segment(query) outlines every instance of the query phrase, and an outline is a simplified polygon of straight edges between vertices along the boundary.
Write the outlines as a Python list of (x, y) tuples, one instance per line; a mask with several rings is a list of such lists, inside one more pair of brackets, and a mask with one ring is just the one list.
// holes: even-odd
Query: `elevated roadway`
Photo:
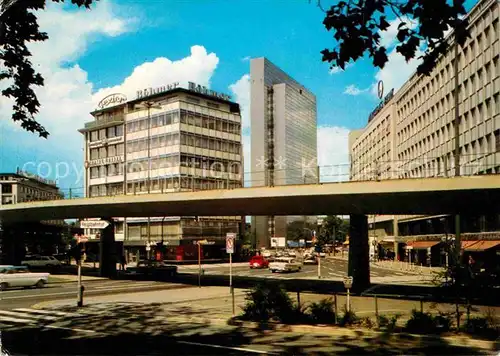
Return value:
[(480, 175), (463, 177), (411, 179), (313, 184), (269, 187), (244, 188), (229, 190), (212, 190), (192, 192), (127, 195), (22, 203), (0, 207), (0, 220), (4, 222), (34, 221), (75, 218), (168, 216), (262, 215), (383, 214), (465, 214), (500, 213), (500, 175)]

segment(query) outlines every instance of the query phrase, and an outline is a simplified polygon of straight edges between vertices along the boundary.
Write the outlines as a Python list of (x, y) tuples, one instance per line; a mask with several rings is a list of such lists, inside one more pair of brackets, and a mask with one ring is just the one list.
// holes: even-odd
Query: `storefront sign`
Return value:
[(231, 98), (229, 95), (217, 92), (209, 89), (203, 86), (196, 84), (192, 82), (187, 83), (189, 84), (188, 89), (191, 91), (203, 94), (212, 96), (225, 100), (230, 100)]
[(148, 88), (140, 90), (137, 91), (137, 99), (138, 99), (150, 96), (155, 94), (159, 94), (168, 91), (172, 90), (179, 87), (179, 83), (175, 81), (175, 83), (164, 86), (162, 86), (154, 88)]
[(116, 136), (118, 137), (106, 138), (102, 139), (98, 141), (90, 142), (89, 145), (90, 148), (94, 148), (98, 146), (105, 146), (117, 143), (123, 141), (123, 136)]
[(111, 157), (99, 159), (97, 159), (89, 161), (89, 165), (90, 167), (95, 166), (111, 164), (116, 163), (121, 163), (124, 161), (123, 156), (114, 156), (116, 157)]
[[(368, 121), (370, 123), (373, 118), (373, 117), (377, 115), (387, 103), (391, 100), (394, 95), (394, 89), (392, 89), (385, 97), (381, 102), (372, 112), (369, 116)], [(383, 91), (383, 86), (382, 89)]]
[(127, 101), (127, 97), (124, 94), (114, 93), (107, 96), (101, 100), (98, 104), (99, 109), (103, 109), (112, 106), (118, 105)]

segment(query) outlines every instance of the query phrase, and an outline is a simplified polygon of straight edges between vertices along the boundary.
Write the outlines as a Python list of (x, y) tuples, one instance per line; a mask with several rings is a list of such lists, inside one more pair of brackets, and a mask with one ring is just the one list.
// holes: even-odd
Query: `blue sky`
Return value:
[[(57, 178), (63, 188), (83, 186), (81, 168), (83, 163), (82, 138), (76, 130), (92, 119), (88, 114), (105, 94), (118, 90), (132, 93), (137, 87), (161, 85), (176, 80), (192, 80), (208, 85), (215, 90), (231, 94), (242, 106), (248, 123), (248, 88), (249, 58), (265, 56), (316, 94), (318, 107), (318, 152), (320, 165), (346, 164), (348, 160), (347, 134), (349, 130), (364, 127), (370, 112), (378, 103), (372, 87), (379, 79), (384, 80), (386, 91), (393, 87), (398, 88), (417, 66), (416, 62), (408, 63), (393, 54), (390, 63), (381, 71), (372, 67), (368, 60), (359, 61), (344, 72), (330, 73), (329, 65), (321, 61), (320, 51), (333, 45), (332, 35), (323, 26), (324, 13), (308, 0), (265, 0), (239, 1), (237, 6), (232, 2), (219, 0), (177, 1), (146, 0), (142, 1), (102, 0), (91, 11), (77, 10), (70, 5), (52, 4), (39, 15), (41, 29), (48, 32), (50, 39), (44, 43), (31, 46), (34, 62), (46, 79), (46, 87), (37, 90), (42, 107), (38, 120), (52, 132), (48, 140), (43, 140), (21, 130), (9, 120), (11, 113), (8, 99), (0, 98), (0, 171), (11, 171), (23, 166), (48, 178)], [(394, 22), (389, 32), (384, 35), (383, 40), (393, 51), (393, 39), (398, 22)], [(243, 144), (248, 153), (248, 127)], [(64, 176), (60, 170), (69, 170)], [(325, 5), (337, 2), (328, 0)], [(475, 1), (468, 1), (469, 8)]]

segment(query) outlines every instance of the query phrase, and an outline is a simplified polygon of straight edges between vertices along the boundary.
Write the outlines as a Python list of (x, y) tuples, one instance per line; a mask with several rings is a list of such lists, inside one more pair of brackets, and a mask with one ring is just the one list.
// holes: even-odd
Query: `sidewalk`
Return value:
[[(50, 275), (49, 278), (49, 284), (62, 283), (66, 283), (77, 282), (79, 276), (75, 275), (64, 275), (60, 274), (62, 275)], [(82, 281), (92, 281), (105, 280), (109, 280), (106, 278), (100, 277), (86, 276), (82, 275)]]
[[(401, 261), (379, 261), (375, 262), (370, 260), (370, 266), (373, 267), (395, 271), (405, 272), (409, 274), (420, 275), (426, 275), (431, 276), (434, 274), (442, 271), (444, 267), (430, 267), (406, 263)], [(337, 254), (336, 256), (330, 255), (325, 258), (331, 259), (335, 259), (344, 261), (348, 261), (348, 255), (346, 254), (343, 256)]]
[[(52, 309), (64, 312), (79, 312), (89, 316), (78, 319), (76, 323), (92, 320), (93, 326), (97, 321), (97, 317), (112, 321), (116, 318), (123, 320), (128, 318), (142, 325), (138, 325), (138, 330), (145, 330), (150, 323), (152, 328), (157, 329), (159, 325), (171, 324), (180, 326), (189, 323), (208, 329), (228, 327), (228, 321), (232, 315), (232, 299), (228, 287), (194, 287), (189, 289), (148, 292), (120, 295), (93, 297), (84, 300), (85, 308), (76, 308), (73, 302), (63, 300), (39, 303), (32, 308)], [(449, 345), (472, 347), (490, 351), (495, 350), (495, 342), (474, 339), (470, 337), (461, 335), (439, 336), (412, 335), (405, 338), (403, 334), (394, 333), (390, 336), (379, 331), (363, 328), (347, 328), (323, 325), (284, 325), (271, 323), (267, 336), (282, 332), (303, 334), (327, 335), (331, 342), (343, 342), (348, 338), (357, 338), (359, 343), (368, 343), (385, 335), (384, 342), (389, 342), (390, 338), (403, 339), (398, 342), (409, 343), (416, 343), (415, 348), (435, 342), (445, 342)], [(378, 298), (378, 312), (383, 315), (405, 314), (399, 321), (404, 322), (411, 310), (420, 308), (420, 302)], [(374, 298), (351, 297), (352, 308), (358, 316), (374, 318)], [(300, 293), (301, 303), (316, 302), (329, 296), (310, 293)], [(239, 288), (235, 293), (236, 315), (240, 314), (244, 302), (245, 290)], [(258, 329), (258, 323), (234, 321), (237, 329)], [(338, 295), (337, 300), (339, 311), (346, 302), (346, 297)], [(423, 303), (425, 311), (438, 312), (431, 303)], [(439, 310), (452, 310), (454, 306), (440, 305)], [(76, 324), (71, 326), (83, 329), (90, 327)], [(292, 300), (296, 301), (296, 294), (290, 293)]]

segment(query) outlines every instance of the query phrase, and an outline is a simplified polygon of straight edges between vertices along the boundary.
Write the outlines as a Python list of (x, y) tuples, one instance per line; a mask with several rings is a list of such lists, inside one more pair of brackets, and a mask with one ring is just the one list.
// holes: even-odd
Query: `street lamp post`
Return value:
[[(457, 29), (455, 26), (454, 33), (454, 102), (455, 107), (454, 114), (454, 136), (455, 134), (454, 151), (455, 176), (460, 176), (460, 137), (459, 114), (459, 95), (458, 91), (459, 87), (459, 79), (458, 75), (459, 67), (458, 59), (459, 53), (458, 48), (459, 44), (457, 38)], [(456, 263), (460, 263), (461, 238), (460, 237), (460, 214), (455, 214), (455, 239), (454, 254), (456, 259)], [(458, 17), (454, 20), (459, 21)]]
[[(148, 159), (147, 180), (147, 189), (148, 195), (151, 191), (151, 108), (162, 109), (161, 105), (156, 104), (150, 101), (146, 101), (139, 104), (139, 106), (147, 109), (148, 134), (147, 135), (147, 151)], [(147, 238), (149, 245), (151, 242), (151, 235), (150, 231), (151, 220), (148, 215), (147, 226)], [(150, 252), (148, 251), (148, 260), (150, 257)]]

